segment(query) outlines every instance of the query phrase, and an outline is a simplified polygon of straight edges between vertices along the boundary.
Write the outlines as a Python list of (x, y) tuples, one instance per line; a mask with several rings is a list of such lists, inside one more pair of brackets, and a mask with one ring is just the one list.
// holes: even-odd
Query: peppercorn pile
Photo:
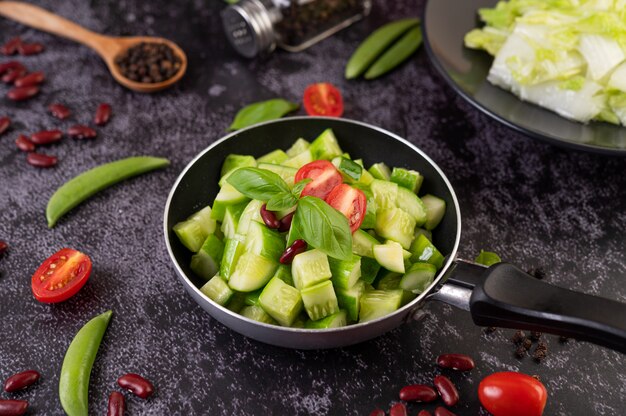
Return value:
[(134, 81), (145, 83), (156, 83), (165, 81), (171, 78), (178, 72), (181, 67), (181, 61), (170, 46), (162, 43), (148, 43), (142, 42), (128, 49), (123, 53), (117, 57), (115, 61), (124, 77)]

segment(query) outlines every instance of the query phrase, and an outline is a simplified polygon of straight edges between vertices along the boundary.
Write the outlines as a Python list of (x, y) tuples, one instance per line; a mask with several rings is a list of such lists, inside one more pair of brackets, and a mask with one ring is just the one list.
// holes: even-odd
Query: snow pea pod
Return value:
[(48, 225), (51, 229), (61, 217), (73, 208), (96, 193), (121, 181), (150, 171), (168, 166), (168, 159), (145, 156), (132, 157), (101, 165), (85, 172), (73, 178), (60, 187), (51, 197), (47, 205), (46, 214)]
[(388, 23), (375, 31), (364, 40), (351, 57), (346, 66), (345, 75), (346, 79), (352, 79), (357, 77), (367, 70), (375, 59), (379, 56), (397, 39), (410, 29), (418, 25), (420, 21), (416, 18), (407, 18)]
[(392, 46), (379, 58), (374, 63), (367, 71), (364, 76), (367, 79), (374, 79), (388, 72), (396, 67), (407, 59), (418, 49), (422, 42), (422, 35), (420, 27), (415, 27), (410, 30)]
[(90, 374), (103, 336), (112, 315), (112, 311), (108, 311), (93, 318), (82, 327), (75, 336), (67, 350), (62, 366), (59, 383), (59, 395), (62, 406), (68, 416), (88, 416), (88, 394)]

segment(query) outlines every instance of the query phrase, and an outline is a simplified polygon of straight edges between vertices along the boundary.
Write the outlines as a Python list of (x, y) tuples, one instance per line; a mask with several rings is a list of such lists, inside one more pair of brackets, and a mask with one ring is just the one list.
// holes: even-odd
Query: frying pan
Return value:
[[(342, 347), (377, 337), (413, 318), (415, 313), (430, 299), (438, 300), (469, 311), (475, 323), (481, 325), (536, 330), (589, 341), (626, 353), (626, 304), (553, 286), (538, 280), (509, 263), (499, 263), (488, 268), (455, 259), (461, 236), (461, 216), (458, 202), (452, 186), (440, 168), (423, 152), (407, 141), (385, 130), (360, 122), (343, 119), (318, 117), (294, 117), (259, 124), (233, 133), (213, 143), (188, 164), (176, 181), (165, 204), (164, 231), (167, 249), (183, 286), (200, 306), (221, 323), (244, 335), (262, 342), (295, 349), (317, 349)], [(317, 330), (281, 327), (250, 320), (217, 304), (200, 292), (199, 288), (204, 282), (193, 274), (189, 267), (191, 254), (178, 240), (172, 230), (173, 226), (201, 208), (212, 203), (217, 193), (221, 166), (227, 155), (233, 153), (260, 156), (278, 148), (286, 149), (299, 137), (314, 139), (326, 128), (332, 128), (343, 150), (362, 159), (366, 165), (382, 161), (391, 166), (405, 167), (419, 171), (425, 177), (420, 193), (431, 193), (444, 199), (447, 204), (445, 216), (433, 233), (433, 242), (446, 257), (444, 264), (431, 285), (413, 301), (391, 314), (372, 321), (333, 329)]]

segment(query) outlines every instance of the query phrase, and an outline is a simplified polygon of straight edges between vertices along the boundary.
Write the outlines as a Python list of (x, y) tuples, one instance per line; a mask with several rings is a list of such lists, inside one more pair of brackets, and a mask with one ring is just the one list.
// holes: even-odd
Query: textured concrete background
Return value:
[[(26, 368), (38, 368), (44, 377), (36, 387), (11, 397), (28, 398), (33, 414), (62, 415), (57, 395), (58, 374), (65, 350), (79, 327), (94, 315), (111, 308), (115, 314), (95, 363), (90, 392), (91, 412), (101, 415), (118, 376), (132, 370), (153, 379), (158, 392), (148, 401), (130, 397), (128, 415), (367, 414), (375, 407), (389, 408), (403, 384), (429, 382), (438, 371), (432, 361), (441, 352), (465, 352), (474, 356), (478, 367), (469, 374), (453, 375), (463, 400), (454, 410), (459, 415), (483, 414), (475, 392), (480, 379), (497, 370), (517, 370), (542, 376), (550, 395), (546, 415), (623, 415), (626, 393), (625, 356), (583, 342), (558, 343), (556, 337), (547, 337), (551, 353), (542, 365), (514, 358), (509, 329), (485, 336), (467, 313), (434, 303), (427, 305), (427, 318), (360, 345), (333, 351), (303, 352), (275, 348), (246, 339), (215, 322), (192, 301), (178, 281), (165, 250), (161, 228), (164, 203), (174, 179), (193, 156), (222, 135), (237, 109), (250, 102), (277, 96), (299, 101), (306, 84), (328, 80), (343, 90), (347, 117), (365, 121), (403, 135), (428, 153), (444, 169), (456, 189), (465, 216), (460, 257), (473, 258), (481, 248), (497, 251), (503, 258), (525, 267), (544, 266), (549, 282), (626, 302), (626, 247), (622, 230), (626, 229), (626, 161), (561, 149), (531, 140), (496, 123), (457, 97), (432, 69), (423, 50), (394, 74), (374, 82), (346, 82), (342, 77), (344, 63), (362, 38), (383, 21), (421, 13), (423, 1), (376, 2), (372, 17), (299, 55), (277, 52), (265, 61), (243, 61), (230, 50), (221, 32), (218, 14), (224, 3), (216, 0), (168, 1), (85, 1), (35, 2), (92, 29), (113, 34), (155, 34), (173, 39), (187, 51), (191, 62), (188, 75), (178, 87), (157, 95), (136, 95), (116, 85), (97, 55), (80, 46), (0, 19), (1, 40), (17, 35), (46, 44), (46, 53), (23, 59), (30, 68), (46, 71), (47, 80), (40, 97), (19, 105), (0, 98), (0, 113), (13, 117), (14, 129), (0, 140), (0, 238), (10, 242), (11, 251), (0, 260), (0, 379)], [(172, 167), (129, 181), (99, 194), (64, 218), (53, 231), (46, 228), (44, 212), (48, 197), (62, 182), (95, 165), (139, 153), (170, 157)], [(31, 298), (30, 277), (42, 260), (65, 245), (89, 253), (95, 268), (88, 285), (69, 302), (46, 306)], [(51, 171), (31, 168), (13, 144), (16, 134), (89, 121), (99, 101), (110, 101), (115, 112), (112, 121), (94, 141), (76, 142), (68, 139), (43, 151), (58, 155), (61, 163)], [(72, 119), (63, 123), (47, 115), (46, 106), (52, 101), (63, 101), (75, 111)], [(412, 415), (422, 407), (410, 405)]]

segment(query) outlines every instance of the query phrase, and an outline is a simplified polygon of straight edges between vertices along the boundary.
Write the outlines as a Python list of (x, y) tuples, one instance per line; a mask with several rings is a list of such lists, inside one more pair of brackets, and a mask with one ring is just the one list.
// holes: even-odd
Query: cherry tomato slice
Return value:
[(514, 372), (498, 372), (486, 377), (480, 382), (478, 392), (480, 401), (484, 408), (490, 412), (493, 416), (541, 416), (547, 401), (547, 391), (545, 387), (541, 382), (534, 378), (525, 374)]
[(354, 188), (346, 184), (340, 184), (333, 189), (328, 195), (325, 200), (331, 206), (344, 214), (348, 219), (352, 234), (361, 226), (365, 216), (367, 205), (367, 200), (365, 194), (360, 190)]
[(65, 301), (77, 293), (84, 285), (87, 281), (91, 272), (92, 266), (90, 258), (86, 255), (76, 250), (67, 248), (63, 248), (45, 260), (32, 276), (31, 285), (34, 297), (39, 301), (45, 303), (55, 303)]
[(308, 86), (304, 92), (304, 107), (307, 113), (308, 114), (314, 116), (323, 116), (340, 117), (343, 113), (344, 110), (343, 99), (338, 89), (329, 83), (317, 83)]
[(331, 162), (324, 160), (318, 160), (309, 163), (301, 167), (297, 172), (295, 178), (295, 183), (307, 178), (313, 179), (305, 187), (301, 193), (301, 197), (306, 196), (314, 196), (324, 200), (332, 189), (342, 183), (342, 176)]

